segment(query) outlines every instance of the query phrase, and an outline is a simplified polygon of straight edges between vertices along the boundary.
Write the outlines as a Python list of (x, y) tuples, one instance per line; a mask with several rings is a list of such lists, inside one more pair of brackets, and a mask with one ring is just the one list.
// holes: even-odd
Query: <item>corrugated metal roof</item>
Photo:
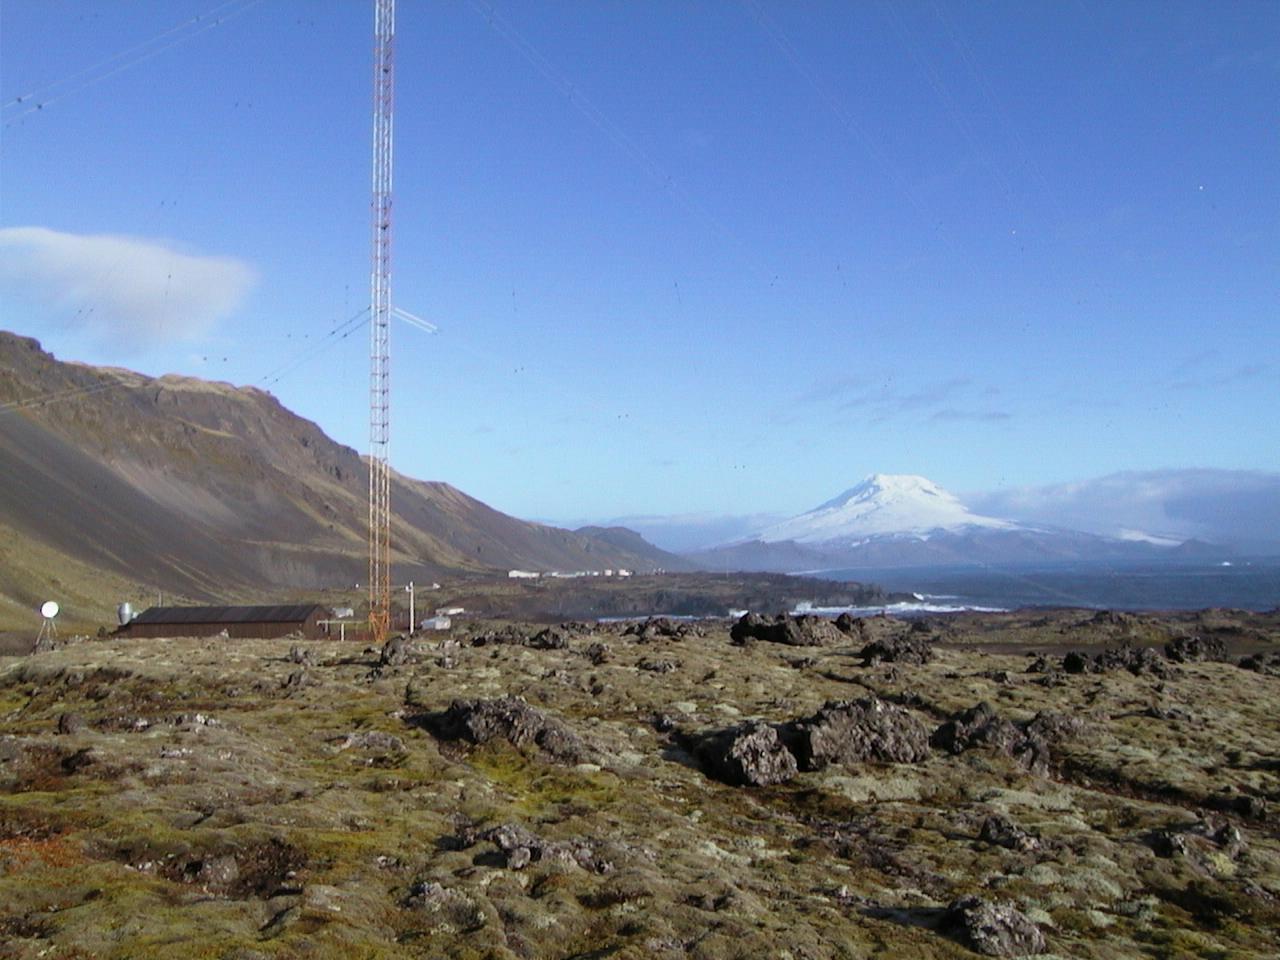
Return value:
[(323, 608), (316, 604), (298, 604), (293, 605), (243, 606), (160, 606), (150, 608), (138, 615), (131, 623), (145, 624), (242, 623), (257, 622), (266, 623), (299, 622), (306, 620), (315, 610)]

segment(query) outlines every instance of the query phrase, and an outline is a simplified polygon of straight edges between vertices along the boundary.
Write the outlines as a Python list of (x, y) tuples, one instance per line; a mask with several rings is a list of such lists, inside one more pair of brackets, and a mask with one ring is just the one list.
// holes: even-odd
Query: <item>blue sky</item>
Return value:
[[(394, 301), (440, 326), (440, 333), (393, 328), (392, 465), (415, 477), (445, 480), (509, 513), (556, 520), (633, 514), (799, 512), (876, 472), (921, 473), (958, 492), (1066, 482), (1121, 470), (1191, 467), (1280, 470), (1280, 125), (1280, 4), (1266, 3), (1077, 3), (401, 2), (397, 27)], [(37, 337), (60, 357), (263, 386), (342, 442), (367, 450), (367, 331), (332, 333), (368, 303), (371, 4), (352, 0), (5, 1), (0, 8), (0, 326)]]

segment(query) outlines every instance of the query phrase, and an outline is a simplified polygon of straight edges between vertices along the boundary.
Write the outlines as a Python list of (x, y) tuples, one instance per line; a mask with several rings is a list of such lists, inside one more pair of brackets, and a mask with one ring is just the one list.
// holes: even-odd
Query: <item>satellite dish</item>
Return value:
[(43, 619), (34, 650), (38, 652), (53, 648), (41, 644), (52, 643), (57, 634), (57, 627), (54, 619), (60, 611), (60, 605), (55, 601), (50, 600), (43, 603), (40, 610)]

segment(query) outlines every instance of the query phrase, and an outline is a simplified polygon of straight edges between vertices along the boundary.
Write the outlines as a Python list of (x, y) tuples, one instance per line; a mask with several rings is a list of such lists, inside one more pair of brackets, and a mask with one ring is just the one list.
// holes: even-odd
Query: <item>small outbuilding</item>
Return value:
[(264, 606), (160, 606), (149, 608), (116, 631), (117, 636), (144, 638), (185, 636), (217, 636), (225, 633), (231, 639), (264, 639), (299, 634), (308, 639), (318, 639), (325, 633), (320, 621), (325, 618), (327, 610), (319, 604), (297, 604)]

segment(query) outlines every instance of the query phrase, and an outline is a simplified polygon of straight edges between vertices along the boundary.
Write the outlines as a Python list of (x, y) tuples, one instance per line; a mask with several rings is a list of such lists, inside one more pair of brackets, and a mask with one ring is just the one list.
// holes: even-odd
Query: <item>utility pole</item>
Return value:
[(415, 600), (415, 589), (414, 582), (410, 581), (406, 588), (409, 594), (409, 633), (412, 635), (416, 627)]
[(394, 82), (394, 38), (395, 0), (375, 0), (375, 46), (373, 88), (372, 250), (370, 330), (369, 587), (370, 628), (373, 641), (379, 645), (386, 641), (391, 621), (390, 580), (390, 356), (389, 333), (391, 313), (392, 169)]

